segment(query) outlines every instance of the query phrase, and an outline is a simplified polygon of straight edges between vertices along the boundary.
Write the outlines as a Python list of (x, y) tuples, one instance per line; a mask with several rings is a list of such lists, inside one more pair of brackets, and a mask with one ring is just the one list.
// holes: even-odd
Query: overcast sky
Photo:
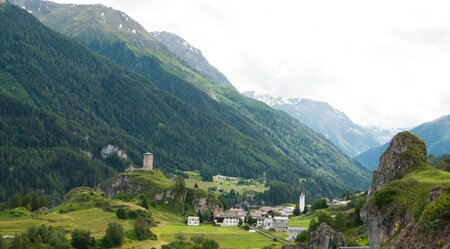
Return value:
[(362, 0), (348, 1), (309, 1), (214, 0), (57, 0), (57, 2), (80, 3), (101, 3), (123, 11), (143, 25), (149, 31), (169, 31), (177, 34), (202, 51), (208, 60), (228, 77), (240, 92), (253, 90), (278, 96), (315, 99), (327, 102), (345, 113), (356, 123), (367, 126), (398, 127), (412, 127), (450, 113), (450, 1), (366, 1)]

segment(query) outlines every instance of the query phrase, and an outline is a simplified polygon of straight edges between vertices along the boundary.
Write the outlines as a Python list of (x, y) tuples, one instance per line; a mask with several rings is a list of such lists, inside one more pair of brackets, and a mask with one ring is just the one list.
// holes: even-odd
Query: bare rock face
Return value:
[(407, 173), (410, 168), (414, 166), (426, 164), (427, 160), (427, 156), (426, 147), (423, 141), (416, 136), (408, 132), (401, 132), (394, 137), (385, 153), (381, 156), (379, 169), (373, 173), (373, 180), (368, 200), (365, 205), (361, 210), (360, 215), (363, 221), (368, 227), (368, 233), (370, 248), (378, 249), (396, 233), (408, 224), (413, 223), (413, 218), (409, 213), (401, 214), (395, 205), (389, 205), (381, 209), (374, 205), (374, 196), (376, 191), (386, 186), (393, 180)]
[(427, 156), (426, 147), (423, 141), (416, 136), (408, 132), (401, 132), (392, 139), (390, 145), (380, 158), (379, 170), (374, 171), (371, 189), (371, 193), (387, 185), (395, 178), (405, 174), (411, 166), (418, 165), (427, 162)]
[(317, 230), (311, 233), (311, 237), (310, 242), (309, 249), (338, 249), (342, 246), (345, 246), (345, 241), (344, 236), (340, 233), (336, 232), (333, 228), (329, 227), (326, 223), (322, 223)]

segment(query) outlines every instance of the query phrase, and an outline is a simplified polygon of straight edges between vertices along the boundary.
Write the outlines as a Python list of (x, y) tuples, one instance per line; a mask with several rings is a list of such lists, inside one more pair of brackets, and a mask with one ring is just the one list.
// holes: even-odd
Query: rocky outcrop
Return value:
[[(162, 203), (182, 208), (184, 208), (184, 204), (188, 204), (190, 206), (197, 212), (206, 212), (221, 211), (223, 208), (221, 203), (213, 195), (209, 195), (202, 190), (196, 189), (195, 190), (183, 187), (179, 187), (172, 183), (159, 171), (141, 172), (136, 171), (132, 173), (122, 173), (101, 183), (95, 187), (95, 190), (111, 198), (119, 194), (125, 193), (131, 196), (134, 196), (142, 194), (148, 197), (158, 203)], [(160, 180), (163, 177), (168, 181), (163, 184), (157, 183), (154, 179)]]
[(390, 145), (386, 151), (381, 155), (379, 169), (374, 171), (371, 189), (371, 193), (389, 184), (392, 180), (405, 174), (411, 166), (423, 164), (427, 163), (427, 153), (425, 144), (420, 138), (408, 132), (400, 132), (391, 141)]
[(108, 144), (104, 146), (103, 147), (101, 150), (101, 155), (103, 159), (106, 159), (111, 156), (115, 154), (119, 157), (118, 158), (125, 160), (128, 158), (124, 150), (120, 149), (118, 146), (110, 144)]
[(338, 249), (342, 246), (345, 246), (345, 241), (344, 236), (340, 233), (337, 232), (332, 228), (325, 223), (321, 223), (321, 224), (317, 230), (311, 233), (309, 249)]
[(411, 216), (400, 215), (397, 205), (390, 205), (381, 209), (374, 205), (374, 195), (376, 191), (388, 185), (394, 179), (398, 178), (407, 173), (410, 168), (414, 166), (426, 163), (427, 159), (426, 147), (423, 141), (416, 136), (408, 132), (401, 132), (393, 138), (388, 148), (380, 158), (380, 162), (379, 169), (373, 173), (373, 180), (368, 200), (362, 209), (360, 215), (363, 221), (368, 227), (369, 243), (372, 249), (377, 249), (392, 236), (401, 229), (402, 224), (406, 224), (413, 220)]
[(445, 247), (450, 235), (450, 224), (444, 222), (439, 230), (428, 228), (424, 225), (423, 214), (426, 203), (428, 207), (435, 204), (444, 192), (443, 188), (429, 183), (428, 181), (422, 182), (408, 178), (405, 181), (402, 177), (412, 171), (417, 170), (421, 167), (426, 171), (427, 163), (427, 155), (425, 143), (416, 136), (408, 132), (403, 132), (396, 135), (392, 140), (388, 148), (381, 157), (379, 169), (373, 173), (373, 181), (368, 199), (360, 213), (363, 222), (367, 225), (370, 248), (374, 249), (385, 248), (412, 248), (427, 249)]

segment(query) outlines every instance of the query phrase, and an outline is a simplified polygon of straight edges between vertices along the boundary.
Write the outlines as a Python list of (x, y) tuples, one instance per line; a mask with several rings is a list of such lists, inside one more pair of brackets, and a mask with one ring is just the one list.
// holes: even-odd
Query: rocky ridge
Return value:
[[(370, 248), (376, 249), (383, 248), (443, 248), (450, 245), (448, 239), (450, 235), (449, 215), (440, 210), (450, 210), (449, 202), (450, 196), (450, 186), (447, 173), (443, 173), (427, 165), (427, 155), (425, 143), (421, 139), (409, 132), (401, 132), (393, 138), (388, 148), (381, 157), (379, 169), (373, 173), (373, 180), (368, 199), (360, 213), (363, 222), (367, 225)], [(427, 177), (425, 179), (421, 174)]]

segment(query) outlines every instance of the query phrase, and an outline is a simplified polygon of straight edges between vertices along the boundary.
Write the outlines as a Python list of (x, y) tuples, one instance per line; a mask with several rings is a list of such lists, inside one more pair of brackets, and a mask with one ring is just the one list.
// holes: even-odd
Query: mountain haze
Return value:
[[(411, 130), (411, 132), (423, 139), (427, 145), (427, 150), (429, 154), (437, 155), (450, 154), (450, 115), (446, 115), (433, 121), (425, 123), (416, 127)], [(355, 159), (362, 164), (368, 167), (373, 169), (378, 167), (379, 158), (386, 149), (388, 147), (388, 143), (381, 146), (367, 151), (359, 155)]]
[[(141, 164), (141, 153), (147, 150), (154, 152), (157, 166), (166, 171), (199, 169), (206, 179), (218, 173), (249, 178), (255, 178), (266, 174), (270, 184), (277, 181), (291, 183), (288, 187), (293, 190), (299, 186), (299, 179), (306, 179), (310, 194), (334, 195), (348, 189), (364, 189), (368, 184), (368, 172), (355, 164), (327, 140), (285, 114), (274, 110), (259, 102), (246, 98), (233, 89), (214, 82), (191, 70), (163, 45), (150, 37), (148, 41), (129, 40), (119, 35), (122, 31), (113, 24), (107, 27), (100, 25), (88, 25), (82, 17), (78, 23), (79, 15), (94, 8), (98, 18), (110, 8), (97, 5), (74, 6), (70, 5), (58, 5), (54, 13), (49, 9), (45, 19), (56, 25), (58, 18), (71, 19), (70, 28), (58, 26), (62, 30), (70, 30), (79, 42), (141, 76), (133, 74), (96, 55), (90, 54), (81, 46), (75, 46), (73, 42), (42, 27), (25, 12), (16, 10), (10, 6), (4, 14), (5, 23), (14, 21), (14, 25), (4, 26), (5, 34), (12, 34), (2, 50), (7, 54), (14, 46), (33, 47), (39, 48), (36, 54), (23, 52), (12, 58), (3, 56), (2, 70), (26, 89), (38, 107), (83, 128), (82, 138), (89, 138), (84, 147), (64, 145), (77, 151), (88, 151), (97, 160), (110, 166), (115, 166), (99, 157), (100, 149), (107, 144), (116, 144), (127, 153), (130, 161)], [(38, 71), (32, 69), (36, 60), (47, 67)], [(97, 34), (97, 38), (89, 39), (77, 34)], [(151, 43), (148, 47), (137, 46), (146, 42)], [(27, 4), (26, 9), (39, 17)], [(295, 198), (295, 191), (289, 191), (291, 198)], [(122, 170), (126, 165), (120, 164), (117, 170)], [(56, 72), (66, 72), (65, 77)], [(106, 18), (105, 23), (114, 23)], [(13, 143), (13, 148), (22, 145)], [(110, 30), (118, 30), (116, 34)]]
[(351, 157), (355, 156), (369, 149), (379, 146), (380, 144), (370, 131), (363, 127), (356, 124), (349, 119), (346, 114), (335, 109), (327, 103), (323, 102), (306, 99), (287, 99), (280, 97), (273, 97), (269, 95), (262, 95), (255, 92), (245, 92), (244, 95), (259, 100), (276, 109), (287, 113), (309, 127), (328, 138), (344, 152)]

